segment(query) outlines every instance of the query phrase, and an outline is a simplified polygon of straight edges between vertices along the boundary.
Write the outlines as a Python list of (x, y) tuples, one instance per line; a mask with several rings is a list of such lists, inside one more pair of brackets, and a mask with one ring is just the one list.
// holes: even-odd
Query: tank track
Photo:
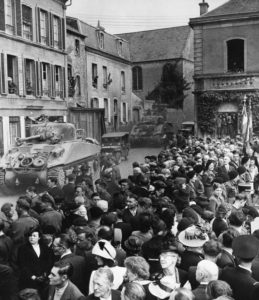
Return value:
[(58, 184), (62, 187), (65, 183), (65, 172), (62, 167), (56, 167), (58, 168), (53, 168), (48, 170), (48, 177), (52, 177), (57, 178)]
[(5, 183), (5, 174), (4, 170), (0, 170), (0, 185), (4, 185)]

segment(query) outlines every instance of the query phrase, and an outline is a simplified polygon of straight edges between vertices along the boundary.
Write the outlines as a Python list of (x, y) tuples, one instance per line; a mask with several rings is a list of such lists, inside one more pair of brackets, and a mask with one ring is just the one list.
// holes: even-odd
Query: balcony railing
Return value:
[(23, 30), (23, 38), (30, 40), (32, 40), (32, 32), (28, 30)]

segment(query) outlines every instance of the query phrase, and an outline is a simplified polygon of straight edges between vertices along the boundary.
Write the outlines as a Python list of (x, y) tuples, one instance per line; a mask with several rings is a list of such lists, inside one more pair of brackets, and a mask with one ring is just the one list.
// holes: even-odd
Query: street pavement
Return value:
[[(126, 178), (129, 176), (128, 175), (132, 174), (132, 163), (136, 161), (139, 162), (144, 162), (144, 157), (147, 155), (158, 155), (158, 153), (162, 150), (159, 148), (131, 148), (129, 154), (128, 158), (125, 162), (123, 159), (120, 165), (120, 169), (122, 178)], [(4, 186), (0, 186), (0, 207), (6, 202), (10, 202), (14, 204), (16, 203), (17, 198), (25, 192), (25, 188), (20, 188), (15, 187), (11, 189), (8, 189)]]

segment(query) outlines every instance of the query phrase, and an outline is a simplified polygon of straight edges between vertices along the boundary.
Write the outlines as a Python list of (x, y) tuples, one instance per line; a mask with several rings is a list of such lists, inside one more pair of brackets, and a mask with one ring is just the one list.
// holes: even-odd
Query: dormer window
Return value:
[(119, 55), (121, 56), (122, 55), (123, 43), (121, 40), (117, 40), (117, 50)]
[(97, 34), (98, 40), (98, 44), (100, 49), (104, 49), (104, 33), (100, 31), (99, 30)]
[(244, 72), (244, 40), (242, 39), (234, 39), (227, 41), (227, 71), (230, 72), (234, 72), (238, 73), (240, 72)]

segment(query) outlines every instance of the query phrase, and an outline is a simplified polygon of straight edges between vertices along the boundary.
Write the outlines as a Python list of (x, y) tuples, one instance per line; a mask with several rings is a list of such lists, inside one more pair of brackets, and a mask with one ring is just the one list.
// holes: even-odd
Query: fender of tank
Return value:
[(90, 139), (77, 138), (75, 125), (68, 123), (64, 123), (46, 122), (46, 123), (31, 125), (30, 129), (31, 135), (26, 138), (17, 138), (15, 146), (11, 147), (7, 153), (2, 157), (0, 164), (0, 179), (2, 184), (5, 183), (10, 186), (22, 183), (33, 185), (36, 182), (45, 185), (49, 176), (57, 177), (59, 184), (63, 186), (66, 172), (72, 169), (74, 166), (87, 163), (97, 175), (93, 177), (98, 177), (99, 161), (100, 152), (101, 148), (97, 141)]

